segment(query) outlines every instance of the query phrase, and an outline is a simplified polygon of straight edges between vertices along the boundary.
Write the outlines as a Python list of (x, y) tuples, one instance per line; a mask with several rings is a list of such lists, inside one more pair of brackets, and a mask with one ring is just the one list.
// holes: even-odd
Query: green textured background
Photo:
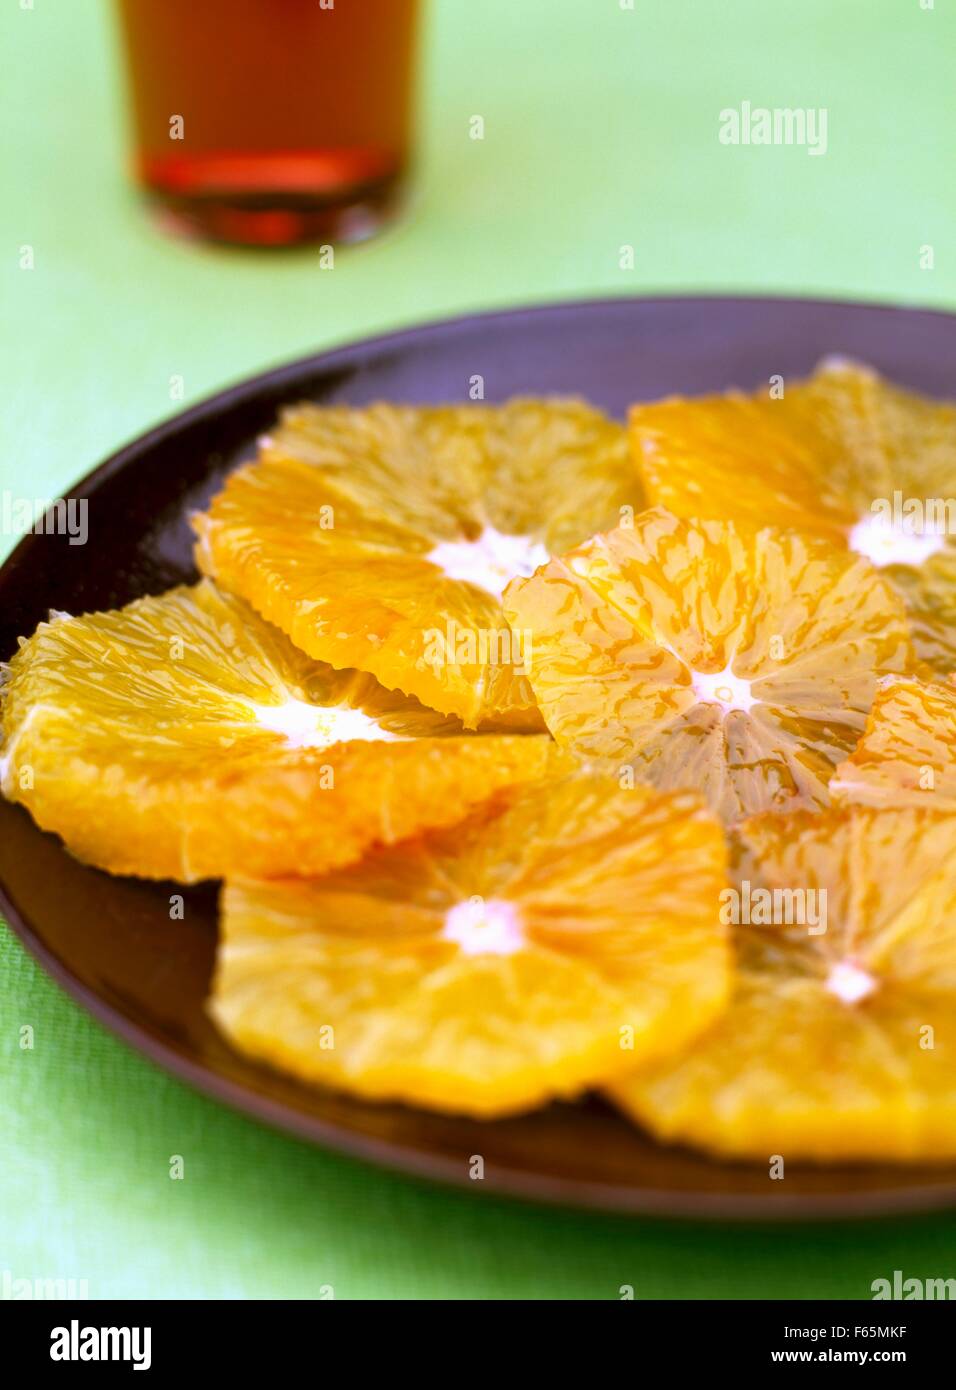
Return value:
[[(186, 404), (245, 374), (323, 346), (444, 313), (564, 297), (667, 290), (766, 290), (949, 306), (956, 303), (952, 153), (956, 117), (954, 0), (800, 0), (636, 0), (631, 12), (614, 0), (433, 0), (425, 35), (420, 184), (411, 215), (381, 240), (338, 254), (331, 273), (308, 251), (274, 257), (173, 243), (152, 229), (122, 177), (122, 111), (108, 7), (98, 0), (0, 0), (4, 172), (0, 220), (1, 484), (17, 493), (54, 495), (120, 443), (171, 412), (169, 377), (185, 378)], [(59, 993), (0, 927), (0, 1275), (87, 1278), (92, 1296), (310, 1297), (330, 1283), (338, 1297), (613, 1298), (625, 1283), (640, 1297), (868, 1297), (870, 1281), (897, 1268), (920, 1278), (953, 1273), (956, 1219), (949, 1217), (785, 1230), (642, 1222), (541, 1210), (425, 1188), (276, 1136), (190, 1093), (110, 1038)], [(742, 102), (828, 108), (829, 152), (821, 159), (796, 148), (725, 148), (716, 141), (718, 110)], [(185, 1181), (168, 1180), (171, 1153), (186, 1157)], [(485, 141), (468, 139), (468, 118), (485, 116)], [(619, 270), (619, 246), (635, 246), (635, 269)], [(35, 1050), (19, 1051), (18, 1029), (34, 1026)], [(921, 246), (934, 246), (936, 269), (919, 269)], [(23, 245), (34, 247), (35, 270), (18, 268)]]

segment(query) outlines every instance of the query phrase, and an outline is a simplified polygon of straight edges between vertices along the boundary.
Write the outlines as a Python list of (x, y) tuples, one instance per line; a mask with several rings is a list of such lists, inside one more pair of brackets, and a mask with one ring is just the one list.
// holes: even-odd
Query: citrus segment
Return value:
[(587, 758), (609, 760), (662, 788), (695, 787), (728, 823), (760, 810), (824, 805), (833, 765), (856, 745), (881, 672), (907, 669), (912, 660), (903, 606), (888, 585), (867, 563), (818, 538), (766, 528), (759, 533), (724, 522), (684, 522), (659, 507), (640, 514), (631, 526), (598, 536), (508, 588), (504, 605), (511, 625), (528, 630), (531, 682), (547, 725), (559, 743)]
[(915, 1161), (956, 1158), (956, 816), (912, 809), (889, 810), (855, 807), (757, 818), (744, 824), (734, 839), (734, 893), (727, 896), (724, 916), (741, 921), (735, 930), (739, 961), (731, 1006), (680, 1059), (644, 1068), (610, 1088), (616, 1103), (663, 1140), (686, 1142), (722, 1155), (760, 1159)]
[(939, 807), (956, 810), (956, 685), (889, 676), (881, 682), (863, 734), (853, 754), (838, 766), (829, 786), (833, 801), (874, 805)]
[(554, 762), (553, 746), (544, 735), (468, 735), (459, 722), (381, 687), (370, 675), (336, 671), (304, 655), (244, 604), (205, 581), (111, 611), (74, 618), (57, 614), (20, 647), (9, 666), (3, 690), (0, 774), (4, 796), (24, 803), (41, 827), (58, 832), (76, 856), (114, 872), (191, 881), (241, 871), (263, 876), (319, 872), (357, 857), (373, 842), (392, 842), (428, 825), (451, 824), (500, 789), (541, 776)]
[(388, 688), (402, 690), (441, 712), (457, 714), (469, 728), (488, 721), (542, 728), (525, 672), (520, 634), (511, 634), (501, 611), (501, 593), (512, 577), (530, 573), (551, 554), (619, 521), (625, 507), (641, 506), (643, 495), (629, 458), (624, 429), (581, 402), (516, 400), (499, 407), (297, 407), (286, 410), (255, 463), (237, 469), (205, 514), (195, 518), (199, 567), (248, 601), (310, 655), (336, 666), (367, 670)]
[(856, 550), (881, 568), (906, 601), (918, 654), (941, 672), (956, 670), (956, 405), (934, 401), (890, 385), (869, 368), (831, 359), (807, 381), (773, 379), (770, 386), (750, 396), (737, 392), (692, 399), (676, 398), (631, 408), (630, 442), (650, 500), (686, 517), (705, 517), (798, 528)]
[(641, 1058), (670, 1054), (704, 1027), (724, 1004), (729, 976), (726, 932), (718, 920), (718, 895), (726, 883), (724, 841), (719, 827), (691, 794), (660, 795), (643, 788), (627, 792), (598, 776), (575, 776), (514, 794), (508, 806), (476, 815), (453, 830), (432, 831), (395, 848), (374, 851), (358, 864), (318, 880), (268, 883), (228, 881), (223, 894), (222, 937), (211, 1008), (218, 1024), (238, 1047), (300, 1077), (376, 1100), (395, 1100), (487, 1117), (528, 1109), (625, 1071)]

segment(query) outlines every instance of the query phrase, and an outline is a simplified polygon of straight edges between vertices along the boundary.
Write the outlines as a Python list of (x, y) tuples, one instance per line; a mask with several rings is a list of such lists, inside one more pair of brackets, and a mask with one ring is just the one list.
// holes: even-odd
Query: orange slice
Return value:
[(248, 601), (310, 655), (336, 666), (368, 670), (387, 688), (402, 690), (441, 712), (458, 715), (468, 728), (489, 721), (542, 729), (524, 668), (521, 634), (512, 634), (501, 611), (501, 592), (515, 574), (529, 574), (552, 553), (620, 520), (625, 508), (644, 505), (622, 427), (580, 402), (516, 400), (499, 407), (296, 407), (285, 411), (256, 463), (237, 469), (205, 514), (195, 518), (199, 567)]
[(956, 685), (888, 676), (881, 683), (863, 734), (853, 754), (839, 765), (829, 785), (833, 801), (874, 805), (940, 807), (956, 810)]
[(553, 747), (544, 735), (466, 735), (460, 724), (380, 687), (367, 675), (335, 671), (305, 656), (237, 599), (221, 594), (209, 582), (136, 601), (121, 610), (73, 618), (58, 614), (22, 644), (7, 670), (2, 703), (2, 791), (9, 799), (23, 802), (41, 827), (58, 832), (76, 856), (116, 873), (193, 880), (241, 871), (262, 876), (320, 872), (355, 858), (374, 842), (392, 842), (428, 825), (451, 824), (498, 790), (540, 776), (552, 762)]
[(435, 831), (392, 849), (376, 850), (355, 866), (318, 880), (281, 883), (227, 882), (223, 895), (222, 934), (211, 1007), (218, 1024), (237, 1047), (299, 1077), (379, 1101), (394, 1100), (488, 1118), (527, 1109), (626, 1071), (642, 1058), (671, 1054), (708, 1023), (724, 1004), (729, 976), (726, 930), (719, 923), (718, 896), (725, 884), (725, 844), (719, 826), (690, 794), (660, 795), (641, 788), (623, 792), (605, 778), (581, 776), (516, 793), (508, 807), (476, 815), (453, 830)]
[(611, 1089), (616, 1103), (663, 1140), (689, 1143), (717, 1154), (758, 1159), (937, 1161), (956, 1157), (956, 816), (910, 809), (888, 810), (854, 807), (780, 817), (760, 816), (740, 827), (734, 854), (735, 895), (727, 895), (723, 916), (737, 919), (738, 971), (732, 1001), (726, 1013), (679, 1059), (641, 1070)]
[(855, 550), (881, 567), (906, 601), (918, 654), (940, 672), (956, 670), (956, 405), (934, 401), (892, 386), (868, 368), (841, 361), (826, 362), (809, 381), (783, 382), (784, 396), (778, 399), (779, 379), (749, 397), (737, 392), (694, 399), (676, 398), (631, 409), (630, 439), (650, 500), (684, 517), (707, 517), (799, 528)]
[(509, 622), (527, 631), (531, 683), (548, 726), (559, 743), (588, 758), (609, 761), (662, 788), (694, 787), (728, 823), (756, 811), (827, 804), (827, 784), (835, 764), (856, 746), (881, 673), (906, 670), (912, 660), (905, 617), (898, 597), (868, 563), (817, 538), (770, 529), (752, 532), (729, 523), (680, 521), (661, 508), (637, 516), (633, 525), (597, 537), (510, 586), (504, 601)]

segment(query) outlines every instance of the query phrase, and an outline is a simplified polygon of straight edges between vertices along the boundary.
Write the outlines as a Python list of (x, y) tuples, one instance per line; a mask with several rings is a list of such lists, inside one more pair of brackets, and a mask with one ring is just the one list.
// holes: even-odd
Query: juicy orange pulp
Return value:
[(502, 611), (500, 594), (514, 574), (530, 574), (541, 560), (642, 505), (642, 492), (630, 462), (623, 428), (581, 402), (517, 400), (503, 406), (411, 407), (376, 405), (363, 410), (303, 405), (286, 411), (256, 461), (234, 472), (205, 515), (195, 517), (199, 566), (288, 634), (303, 651), (338, 668), (352, 667), (370, 672), (387, 688), (402, 690), (441, 712), (458, 715), (468, 728), (486, 724), (543, 728), (526, 675), (521, 633), (511, 633)]
[(243, 603), (205, 583), (133, 602), (122, 610), (73, 618), (59, 614), (22, 645), (9, 667), (3, 693), (2, 787), (6, 797), (24, 803), (41, 827), (59, 833), (75, 855), (112, 872), (190, 881), (239, 871), (264, 876), (316, 873), (351, 860), (375, 842), (391, 843), (427, 825), (450, 824), (500, 789), (542, 776), (554, 761), (553, 744), (541, 735), (468, 735), (458, 721), (384, 689), (368, 675), (336, 671), (307, 657)]
[(829, 786), (834, 801), (893, 806), (907, 805), (956, 810), (956, 683), (927, 682), (916, 678), (888, 677), (881, 681), (862, 737), (850, 757), (839, 765)]
[(643, 1059), (673, 1054), (723, 1007), (729, 983), (729, 955), (716, 904), (725, 880), (725, 849), (720, 829), (694, 796), (623, 790), (605, 778), (576, 776), (517, 794), (507, 807), (477, 813), (464, 824), (369, 854), (361, 863), (321, 879), (270, 884), (230, 881), (223, 892), (223, 936), (212, 1000), (213, 1015), (235, 1045), (296, 1075), (376, 1100), (395, 1100), (487, 1117), (523, 1110), (627, 1071)]
[(733, 878), (737, 897), (727, 896), (728, 920), (742, 920), (735, 932), (739, 961), (730, 1007), (682, 1057), (640, 1070), (611, 1089), (624, 1110), (665, 1140), (690, 1143), (722, 1155), (760, 1160), (939, 1160), (956, 1158), (956, 815), (909, 809), (889, 810), (856, 807), (784, 816), (761, 816), (744, 823), (735, 837)]
[(771, 378), (771, 385), (748, 396), (736, 392), (691, 399), (677, 398), (633, 407), (630, 417), (631, 446), (650, 501), (684, 517), (725, 519), (760, 526), (793, 527), (858, 551), (878, 565), (906, 602), (918, 655), (942, 673), (956, 670), (956, 406), (906, 392), (882, 380), (873, 370), (844, 361), (830, 360), (807, 382)]
[(585, 757), (616, 765), (661, 788), (696, 787), (727, 823), (761, 810), (826, 805), (833, 766), (855, 746), (882, 672), (908, 670), (912, 663), (907, 624), (899, 598), (866, 562), (815, 537), (770, 529), (754, 531), (725, 522), (686, 522), (657, 507), (637, 516), (631, 528), (621, 527), (553, 560), (530, 579), (513, 581), (504, 599), (509, 622), (529, 632), (531, 682), (547, 725), (559, 743)]

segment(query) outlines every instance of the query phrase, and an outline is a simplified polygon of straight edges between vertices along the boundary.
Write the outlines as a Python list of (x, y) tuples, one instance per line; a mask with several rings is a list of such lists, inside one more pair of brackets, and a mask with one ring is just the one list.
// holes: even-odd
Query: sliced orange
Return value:
[(392, 842), (425, 826), (451, 824), (498, 790), (540, 776), (552, 762), (553, 745), (542, 735), (468, 735), (457, 721), (384, 689), (367, 675), (336, 671), (307, 657), (239, 600), (219, 593), (209, 581), (135, 601), (121, 610), (76, 617), (56, 615), (19, 648), (6, 673), (2, 709), (2, 791), (26, 805), (40, 826), (60, 834), (74, 855), (113, 872), (188, 881), (242, 871), (264, 877), (320, 871), (355, 859), (373, 842)]
[(749, 397), (738, 392), (692, 399), (675, 398), (631, 409), (631, 443), (650, 500), (682, 516), (727, 519), (802, 529), (862, 553), (882, 568), (906, 601), (918, 654), (940, 672), (956, 670), (956, 404), (937, 402), (890, 385), (869, 368), (831, 359), (807, 381), (781, 383), (779, 379)]
[(512, 634), (501, 611), (501, 591), (515, 574), (529, 574), (549, 555), (619, 521), (627, 508), (643, 505), (641, 489), (630, 461), (624, 428), (579, 401), (514, 400), (505, 406), (324, 408), (304, 405), (286, 410), (256, 462), (234, 472), (206, 514), (195, 518), (199, 567), (248, 601), (306, 652), (337, 667), (370, 671), (386, 688), (402, 690), (440, 711), (457, 715), (471, 728), (487, 721), (542, 728), (525, 672), (520, 634)]
[(222, 899), (222, 938), (210, 1008), (234, 1045), (284, 1071), (373, 1100), (394, 1100), (487, 1118), (527, 1109), (629, 1070), (640, 1059), (671, 1054), (708, 1023), (725, 1003), (729, 974), (726, 930), (719, 922), (718, 896), (725, 885), (725, 844), (719, 827), (693, 795), (623, 791), (606, 778), (577, 776), (513, 794), (509, 806), (366, 857), (361, 863), (318, 880), (268, 883), (228, 881)]
[(726, 522), (684, 522), (659, 507), (638, 515), (633, 524), (596, 537), (508, 588), (504, 604), (510, 624), (527, 630), (531, 683), (548, 726), (559, 743), (588, 758), (612, 762), (661, 788), (696, 787), (727, 823), (754, 812), (826, 804), (832, 767), (856, 745), (881, 673), (906, 670), (912, 662), (906, 619), (899, 598), (868, 563), (815, 537), (767, 528), (757, 533)]
[(735, 899), (728, 894), (724, 916), (741, 918), (736, 934), (740, 962), (729, 1010), (677, 1060), (645, 1068), (611, 1089), (616, 1103), (663, 1140), (685, 1142), (718, 1154), (762, 1160), (935, 1160), (956, 1158), (956, 815), (911, 809), (889, 810), (857, 807), (756, 818), (739, 828), (734, 851)]
[(956, 810), (956, 685), (922, 681), (915, 678), (886, 677), (881, 683), (862, 737), (852, 755), (838, 766), (830, 784), (831, 797), (838, 803), (850, 802), (874, 805), (940, 807)]

